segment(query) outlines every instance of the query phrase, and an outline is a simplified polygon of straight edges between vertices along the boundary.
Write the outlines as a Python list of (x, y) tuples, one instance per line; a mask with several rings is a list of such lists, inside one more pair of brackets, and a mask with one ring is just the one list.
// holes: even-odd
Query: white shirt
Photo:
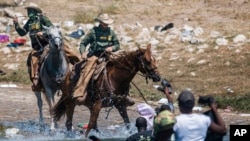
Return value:
[(211, 119), (207, 116), (202, 114), (191, 113), (193, 114), (183, 114), (176, 116), (176, 121), (177, 121), (173, 128), (173, 129), (175, 133), (175, 141), (203, 141), (205, 140), (208, 128), (209, 127), (211, 123)]

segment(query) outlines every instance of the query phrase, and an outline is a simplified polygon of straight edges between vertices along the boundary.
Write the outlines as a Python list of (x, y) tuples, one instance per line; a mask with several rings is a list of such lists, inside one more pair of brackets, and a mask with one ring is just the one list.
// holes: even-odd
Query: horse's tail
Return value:
[(66, 106), (64, 102), (67, 97), (67, 94), (66, 96), (65, 94), (66, 97), (64, 97), (62, 96), (56, 104), (53, 109), (53, 116), (55, 121), (59, 121), (61, 118), (65, 116), (66, 110)]
[(66, 101), (70, 98), (67, 92), (68, 92), (69, 84), (70, 80), (69, 82), (70, 73), (70, 71), (66, 76), (64, 83), (63, 82), (62, 93), (63, 93), (61, 97), (58, 101), (53, 108), (53, 112), (52, 110), (54, 120), (57, 121), (59, 121), (63, 116), (64, 118), (67, 109), (66, 105)]

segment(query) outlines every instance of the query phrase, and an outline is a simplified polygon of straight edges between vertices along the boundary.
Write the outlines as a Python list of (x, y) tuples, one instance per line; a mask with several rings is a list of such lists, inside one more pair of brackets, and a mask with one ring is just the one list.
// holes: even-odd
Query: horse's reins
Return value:
[[(146, 76), (144, 75), (139, 73), (133, 70), (132, 70), (118, 61), (115, 59), (112, 60), (118, 63), (120, 63), (118, 64), (125, 68), (122, 69), (125, 69), (129, 71), (131, 73), (135, 73), (141, 76)], [(110, 55), (113, 56), (118, 56), (119, 58), (119, 55), (113, 54)]]
[(139, 92), (146, 104), (148, 104), (148, 103), (142, 92), (140, 90), (134, 83), (132, 80), (131, 82)]
[[(43, 50), (43, 47), (39, 40), (37, 35), (35, 34), (34, 33), (35, 38), (39, 45), (41, 49), (39, 50)], [(46, 40), (46, 39), (45, 38), (45, 40)]]
[[(131, 83), (133, 84), (140, 94), (145, 102), (145, 103), (149, 104), (148, 103), (142, 92), (140, 90), (135, 84), (132, 80)], [(130, 71), (132, 70), (128, 68), (124, 65), (115, 59), (113, 59), (114, 61), (118, 63), (122, 66), (127, 70), (131, 72), (132, 74), (133, 72)], [(135, 73), (139, 75), (144, 76), (146, 78), (146, 82), (148, 83), (147, 78), (148, 77), (144, 75), (134, 71), (134, 73)], [(144, 68), (145, 68), (144, 62), (143, 64), (141, 57), (140, 59), (141, 61)], [(110, 55), (117, 56), (119, 55), (112, 54)]]

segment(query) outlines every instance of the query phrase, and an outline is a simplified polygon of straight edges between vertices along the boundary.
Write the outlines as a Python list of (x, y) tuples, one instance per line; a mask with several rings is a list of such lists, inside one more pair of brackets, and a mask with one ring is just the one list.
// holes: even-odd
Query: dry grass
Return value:
[(0, 5), (1, 7), (10, 6), (17, 6), (17, 4), (13, 1), (0, 0)]

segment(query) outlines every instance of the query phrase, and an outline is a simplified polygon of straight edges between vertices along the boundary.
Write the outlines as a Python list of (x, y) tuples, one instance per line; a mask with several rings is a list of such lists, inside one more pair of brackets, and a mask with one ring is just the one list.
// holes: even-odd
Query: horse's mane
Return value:
[(125, 61), (123, 60), (128, 60), (128, 58), (134, 58), (138, 56), (138, 55), (144, 51), (143, 49), (136, 49), (138, 50), (130, 51), (122, 51), (111, 55), (109, 60), (109, 64), (115, 65), (119, 63)]

